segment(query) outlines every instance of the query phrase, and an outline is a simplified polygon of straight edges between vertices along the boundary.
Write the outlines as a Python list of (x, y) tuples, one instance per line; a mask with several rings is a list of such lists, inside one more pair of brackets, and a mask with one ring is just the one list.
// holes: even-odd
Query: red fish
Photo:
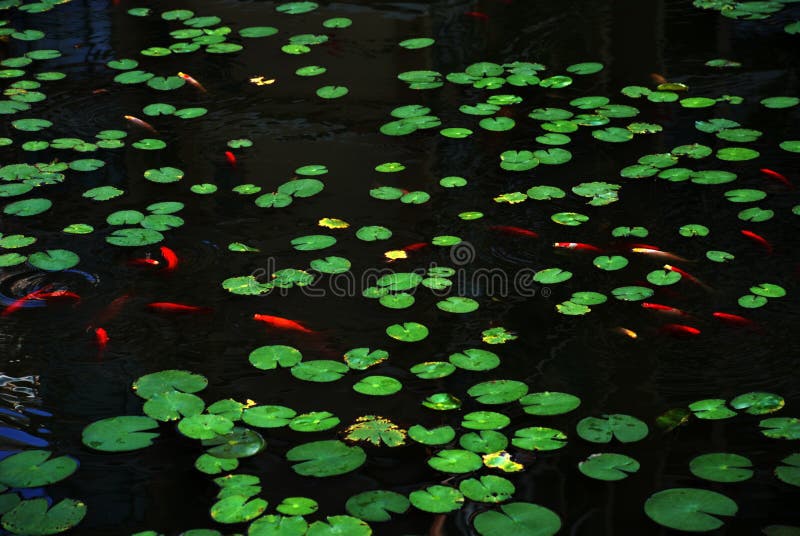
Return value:
[(773, 254), (773, 247), (771, 243), (761, 236), (751, 231), (747, 230), (740, 230), (741, 234), (749, 238), (754, 241), (760, 245), (766, 250), (767, 254)]
[(227, 161), (232, 167), (236, 167), (237, 161), (236, 156), (230, 151), (225, 151), (224, 155)]
[(102, 327), (94, 328), (95, 339), (98, 346), (101, 350), (106, 348), (107, 344), (110, 339), (106, 330)]
[(629, 248), (644, 249), (656, 251), (661, 251), (661, 248), (657, 246), (648, 244), (634, 243), (630, 243), (625, 247)]
[(140, 119), (130, 115), (124, 115), (124, 118), (133, 124), (139, 127), (149, 131), (153, 133), (157, 133), (157, 130), (150, 124)]
[(688, 262), (687, 259), (681, 257), (677, 255), (658, 249), (635, 247), (631, 248), (631, 252), (645, 254), (651, 256), (660, 257), (671, 260), (676, 261), (684, 262)]
[(100, 324), (106, 324), (118, 315), (124, 305), (132, 296), (128, 294), (123, 294), (115, 299), (104, 309), (97, 315), (90, 326)]
[(766, 168), (761, 168), (760, 172), (772, 178), (777, 180), (785, 185), (789, 187), (794, 188), (794, 186), (788, 178), (782, 174), (773, 170)]
[(272, 327), (280, 329), (299, 331), (305, 333), (313, 333), (313, 331), (292, 320), (280, 317), (261, 314), (254, 314), (253, 317), (255, 321), (263, 322)]
[(476, 19), (484, 21), (488, 21), (490, 19), (489, 15), (483, 12), (477, 11), (468, 11), (470, 12), (465, 12), (465, 15)]
[(166, 267), (164, 268), (168, 271), (172, 271), (179, 265), (179, 260), (175, 252), (171, 249), (165, 246), (161, 246), (160, 251), (166, 262)]
[(182, 72), (178, 72), (178, 76), (186, 81), (186, 82), (200, 90), (201, 92), (205, 93), (206, 89), (196, 80), (191, 76), (187, 74)]
[(738, 315), (721, 312), (715, 312), (711, 315), (722, 321), (731, 325), (747, 327), (745, 326), (751, 326), (755, 323), (753, 321), (744, 317)]
[(488, 229), (510, 235), (527, 237), (532, 238), (538, 238), (539, 234), (531, 230), (513, 226), (499, 225), (493, 225)]
[(686, 279), (691, 282), (707, 290), (712, 290), (710, 287), (698, 279), (694, 276), (683, 270), (677, 267), (667, 264), (663, 268), (670, 271), (680, 274), (682, 278)]
[(409, 245), (402, 248), (402, 250), (408, 252), (421, 250), (429, 245), (427, 242), (418, 242)]
[(148, 307), (153, 310), (160, 312), (177, 313), (204, 312), (209, 312), (211, 309), (207, 307), (182, 304), (170, 302), (153, 302), (148, 304)]
[(700, 330), (691, 326), (680, 324), (666, 324), (661, 327), (661, 329), (663, 332), (678, 336), (695, 336), (700, 334), (702, 332)]
[(600, 252), (604, 251), (595, 246), (588, 244), (583, 243), (565, 242), (557, 242), (553, 244), (553, 247), (559, 248), (563, 248), (572, 250), (592, 252)]
[(157, 266), (161, 263), (159, 261), (148, 256), (144, 258), (137, 258), (129, 260), (128, 263), (129, 265), (138, 266)]
[(641, 305), (643, 308), (665, 313), (668, 314), (673, 314), (682, 316), (686, 316), (688, 313), (677, 308), (665, 305), (647, 302), (642, 302)]
[(48, 291), (52, 287), (49, 285), (47, 286), (32, 292), (12, 302), (3, 312), (0, 316), (7, 316), (20, 309), (25, 307), (25, 303), (31, 300), (44, 300), (65, 299), (80, 300), (80, 296), (78, 294), (65, 290)]

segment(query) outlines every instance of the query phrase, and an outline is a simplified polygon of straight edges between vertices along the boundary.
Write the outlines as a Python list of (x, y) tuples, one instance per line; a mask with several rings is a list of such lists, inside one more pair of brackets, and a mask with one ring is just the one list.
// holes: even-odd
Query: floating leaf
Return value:
[(0, 461), (0, 484), (13, 488), (33, 488), (48, 485), (65, 479), (77, 470), (79, 464), (74, 458), (67, 456), (62, 456), (50, 459), (52, 452), (44, 450), (28, 450), (13, 454)]
[(691, 473), (700, 478), (716, 482), (723, 482), (727, 483), (745, 481), (753, 476), (752, 465), (751, 461), (743, 456), (727, 453), (712, 453), (698, 456), (691, 460), (689, 467)]
[(707, 490), (690, 488), (674, 488), (655, 493), (645, 503), (645, 512), (653, 521), (669, 528), (694, 532), (704, 532), (714, 530), (722, 526), (723, 522), (714, 516), (734, 516), (738, 510), (736, 503), (724, 495)]
[(22, 501), (2, 516), (2, 527), (12, 533), (33, 536), (43, 536), (55, 534), (68, 530), (81, 522), (86, 514), (87, 507), (83, 502), (72, 499), (63, 499), (51, 507), (48, 498), (41, 497)]
[(532, 503), (516, 502), (500, 506), (501, 512), (491, 510), (483, 512), (474, 517), (473, 523), (476, 531), (482, 536), (501, 536), (513, 534), (523, 534), (533, 536), (550, 536), (556, 534), (561, 529), (561, 521), (558, 515), (546, 508)]
[(605, 481), (617, 481), (627, 478), (629, 475), (638, 471), (640, 467), (639, 462), (632, 458), (623, 454), (609, 453), (600, 453), (590, 455), (587, 459), (579, 463), (578, 467), (581, 473), (592, 478)]
[(629, 443), (638, 441), (646, 437), (649, 431), (647, 425), (640, 420), (628, 415), (620, 414), (604, 415), (600, 418), (594, 417), (586, 417), (578, 423), (576, 430), (581, 438), (594, 443), (609, 443), (613, 437), (623, 443)]
[(327, 440), (303, 444), (289, 450), (286, 455), (288, 462), (299, 462), (292, 466), (293, 470), (299, 474), (304, 476), (325, 477), (338, 475), (353, 471), (362, 465), (366, 459), (366, 454), (359, 446), (348, 446), (339, 440)]
[(385, 522), (391, 520), (391, 514), (402, 514), (406, 512), (410, 505), (410, 501), (403, 495), (392, 491), (382, 490), (374, 490), (360, 493), (349, 498), (345, 504), (345, 508), (349, 514), (369, 522)]
[(155, 432), (146, 432), (157, 428), (158, 422), (148, 417), (140, 416), (121, 416), (96, 421), (85, 427), (82, 433), (82, 440), (85, 445), (97, 450), (109, 452), (117, 452), (137, 450), (151, 445), (154, 438), (159, 434)]

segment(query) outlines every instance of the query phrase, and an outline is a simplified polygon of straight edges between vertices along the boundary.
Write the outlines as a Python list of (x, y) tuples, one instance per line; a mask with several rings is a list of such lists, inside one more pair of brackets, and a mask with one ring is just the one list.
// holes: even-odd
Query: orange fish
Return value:
[(186, 81), (186, 82), (200, 90), (201, 92), (205, 93), (206, 89), (196, 80), (191, 76), (187, 74), (182, 72), (178, 72), (178, 76)]
[(747, 230), (740, 230), (741, 234), (749, 238), (754, 241), (760, 245), (766, 250), (767, 254), (773, 254), (773, 247), (771, 243), (761, 236), (751, 231)]
[(105, 349), (110, 338), (106, 330), (102, 326), (94, 329), (96, 343), (101, 350)]
[(149, 131), (153, 133), (157, 133), (157, 130), (150, 124), (145, 121), (130, 115), (124, 115), (124, 119), (139, 127)]
[(166, 267), (164, 268), (168, 271), (172, 271), (179, 265), (179, 260), (175, 252), (171, 249), (165, 246), (161, 246), (160, 251), (166, 262)]
[(592, 252), (602, 252), (603, 250), (595, 246), (588, 244), (583, 243), (565, 242), (557, 242), (553, 244), (553, 247), (559, 248), (563, 248), (572, 250)]
[(644, 308), (668, 314), (673, 314), (677, 315), (686, 316), (687, 314), (686, 312), (674, 307), (648, 302), (641, 302), (641, 306)]
[(722, 321), (731, 325), (740, 326), (751, 326), (755, 323), (753, 321), (744, 317), (738, 315), (721, 312), (715, 312), (711, 315)]
[(651, 256), (660, 257), (671, 260), (676, 261), (684, 262), (688, 262), (688, 260), (674, 254), (658, 249), (635, 247), (631, 248), (631, 252), (643, 254)]
[(132, 296), (128, 294), (123, 294), (115, 299), (97, 315), (90, 326), (100, 324), (106, 324), (118, 315), (124, 305)]
[(770, 169), (766, 168), (761, 168), (760, 172), (770, 177), (779, 181), (785, 185), (789, 187), (794, 188), (794, 186), (789, 179), (782, 174)]
[(634, 331), (623, 327), (617, 327), (619, 328), (615, 328), (615, 331), (632, 339), (636, 339), (638, 338), (638, 334)]
[(227, 161), (232, 167), (236, 167), (237, 161), (236, 156), (230, 151), (225, 151), (224, 155)]
[(253, 317), (255, 321), (263, 322), (272, 327), (285, 330), (290, 330), (299, 331), (305, 333), (313, 333), (313, 331), (292, 320), (280, 317), (261, 314), (254, 314)]
[(490, 230), (499, 232), (510, 235), (527, 237), (532, 238), (538, 238), (539, 234), (531, 230), (513, 226), (499, 225), (494, 225), (489, 228)]
[(465, 12), (465, 15), (476, 19), (484, 21), (488, 21), (490, 18), (488, 14), (478, 11), (468, 11), (470, 12)]
[(661, 327), (662, 332), (663, 332), (677, 336), (695, 336), (700, 334), (702, 332), (700, 330), (691, 326), (680, 324), (666, 324)]
[(160, 264), (159, 261), (148, 256), (144, 258), (137, 258), (129, 260), (127, 264), (134, 266), (156, 266)]
[(149, 308), (158, 312), (179, 313), (209, 312), (212, 310), (207, 307), (182, 304), (170, 302), (153, 302), (148, 304)]
[(664, 84), (668, 83), (667, 79), (662, 75), (658, 73), (650, 73), (650, 78), (656, 85)]
[(694, 276), (683, 270), (677, 267), (667, 264), (663, 268), (670, 271), (680, 274), (682, 278), (686, 279), (691, 282), (709, 291), (713, 289), (698, 279)]
[(80, 296), (70, 291), (62, 290), (49, 291), (52, 285), (47, 285), (47, 286), (32, 292), (12, 302), (3, 312), (0, 316), (7, 316), (20, 309), (25, 307), (26, 303), (31, 300), (44, 300), (65, 299), (80, 300)]
[(404, 247), (402, 250), (408, 252), (421, 250), (429, 245), (427, 242), (417, 242)]

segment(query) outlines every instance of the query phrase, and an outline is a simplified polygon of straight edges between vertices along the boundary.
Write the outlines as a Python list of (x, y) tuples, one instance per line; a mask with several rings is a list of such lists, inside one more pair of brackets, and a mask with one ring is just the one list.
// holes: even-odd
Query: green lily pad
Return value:
[(531, 393), (519, 399), (520, 404), (522, 404), (524, 410), (527, 414), (544, 416), (565, 414), (577, 408), (581, 403), (579, 398), (573, 395), (565, 393), (544, 391), (546, 392)]
[(297, 473), (304, 476), (327, 477), (348, 473), (360, 467), (366, 460), (366, 454), (359, 446), (349, 446), (339, 440), (326, 440), (302, 444), (289, 450), (286, 455), (288, 461), (297, 463), (291, 467)]
[(2, 527), (15, 534), (34, 536), (44, 536), (56, 534), (66, 531), (80, 523), (86, 514), (87, 508), (83, 502), (72, 499), (63, 499), (50, 508), (48, 498), (41, 497), (22, 501), (2, 516)]
[(391, 514), (402, 514), (406, 512), (410, 506), (410, 502), (405, 496), (393, 491), (383, 490), (373, 490), (360, 493), (349, 498), (345, 504), (345, 508), (348, 513), (365, 521), (374, 522), (385, 522), (391, 520)]
[(704, 532), (717, 529), (723, 525), (722, 521), (714, 516), (734, 516), (738, 510), (736, 503), (724, 495), (719, 493), (701, 489), (689, 488), (674, 488), (654, 493), (645, 503), (645, 513), (654, 521), (659, 524), (673, 529), (694, 532)]
[(428, 335), (429, 331), (424, 325), (414, 322), (407, 322), (403, 324), (396, 324), (389, 326), (386, 330), (387, 335), (397, 340), (405, 342), (417, 342), (425, 339)]
[(459, 490), (448, 486), (438, 485), (433, 485), (424, 489), (414, 491), (409, 494), (409, 499), (412, 505), (420, 510), (431, 513), (448, 513), (460, 509), (464, 501), (464, 497)]
[(579, 463), (578, 467), (581, 473), (594, 479), (606, 481), (617, 481), (627, 478), (629, 475), (638, 471), (640, 467), (639, 462), (632, 458), (623, 454), (609, 453), (600, 453), (590, 455), (587, 459)]
[(336, 381), (342, 378), (349, 370), (348, 366), (338, 361), (328, 360), (316, 360), (314, 361), (306, 361), (298, 363), (291, 368), (291, 374), (295, 377), (301, 380), (320, 383), (324, 383)]
[(25, 217), (34, 216), (42, 213), (51, 208), (52, 204), (50, 200), (42, 198), (33, 198), (29, 199), (13, 202), (5, 206), (3, 210), (4, 214)]
[(151, 445), (153, 439), (158, 436), (158, 432), (146, 432), (158, 428), (158, 422), (148, 417), (140, 416), (121, 416), (96, 421), (85, 427), (82, 433), (82, 440), (85, 445), (96, 450), (108, 452), (120, 452), (137, 450)]
[(611, 414), (600, 417), (586, 417), (578, 423), (576, 430), (581, 438), (594, 443), (609, 443), (613, 437), (623, 443), (636, 442), (646, 437), (649, 431), (646, 423), (629, 415), (619, 414)]
[(556, 534), (560, 529), (562, 524), (559, 516), (549, 509), (536, 504), (523, 502), (515, 502), (506, 504), (500, 506), (500, 511), (491, 510), (485, 511), (475, 516), (473, 522), (476, 532), (482, 536), (501, 536), (513, 534), (523, 534), (533, 536), (550, 536)]
[(59, 271), (68, 269), (77, 265), (80, 261), (79, 256), (72, 251), (60, 249), (52, 249), (31, 254), (28, 258), (28, 262), (33, 266), (40, 269), (48, 271)]
[(208, 381), (204, 376), (183, 370), (170, 369), (148, 374), (142, 376), (135, 381), (132, 386), (134, 391), (138, 396), (147, 400), (157, 395), (167, 393), (174, 390), (190, 394), (198, 392), (204, 389), (207, 385)]
[(724, 482), (726, 483), (743, 481), (753, 477), (752, 462), (744, 456), (728, 453), (712, 453), (698, 456), (691, 460), (689, 467), (692, 474), (698, 477), (715, 482)]
[(68, 477), (78, 469), (78, 463), (74, 458), (67, 456), (62, 456), (50, 459), (52, 452), (44, 450), (28, 450), (15, 453), (0, 461), (0, 484), (13, 488), (33, 488), (52, 484)]

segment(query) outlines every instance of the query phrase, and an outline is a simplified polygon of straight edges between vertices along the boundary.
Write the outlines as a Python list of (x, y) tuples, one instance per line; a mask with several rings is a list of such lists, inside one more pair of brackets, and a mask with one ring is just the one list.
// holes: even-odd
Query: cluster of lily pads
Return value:
[[(406, 427), (385, 416), (368, 413), (347, 424), (327, 410), (300, 412), (288, 406), (224, 399), (208, 403), (199, 395), (209, 381), (197, 373), (171, 369), (144, 375), (132, 384), (145, 414), (106, 418), (86, 426), (82, 438), (86, 447), (105, 452), (128, 452), (152, 445), (160, 435), (177, 434), (198, 442), (204, 451), (195, 461), (196, 470), (213, 477), (219, 491), (208, 515), (220, 525), (248, 523), (248, 535), (370, 535), (373, 527), (413, 508), (432, 514), (449, 514), (470, 505), (480, 510), (471, 520), (476, 533), (488, 536), (514, 533), (556, 534), (563, 523), (557, 513), (541, 505), (513, 500), (517, 488), (509, 477), (534, 463), (522, 454), (564, 449), (571, 436), (551, 420), (579, 409), (581, 398), (568, 393), (531, 390), (524, 381), (499, 378), (480, 381), (457, 393), (438, 391), (426, 395), (418, 404), (442, 418), (434, 425), (419, 423)], [(499, 153), (499, 168), (514, 174), (570, 163), (573, 154), (565, 148), (579, 132), (588, 131), (594, 140), (615, 145), (664, 131), (661, 124), (633, 121), (640, 109), (599, 94), (572, 98), (565, 107), (537, 107), (527, 111), (528, 125), (518, 111), (530, 91), (558, 91), (572, 86), (574, 78), (596, 74), (605, 67), (596, 61), (568, 65), (564, 74), (545, 75), (546, 66), (535, 62), (496, 63), (483, 60), (446, 75), (434, 70), (411, 70), (397, 76), (410, 90), (436, 90), (448, 83), (465, 89), (491, 92), (484, 100), (460, 106), (463, 120), (438, 130), (439, 135), (454, 140), (530, 128), (537, 146), (510, 148)], [(272, 509), (262, 494), (261, 477), (248, 472), (247, 460), (268, 448), (270, 436), (284, 430), (329, 435), (296, 445), (282, 453), (296, 474), (317, 479), (349, 473), (368, 463), (370, 452), (418, 444), (431, 450), (424, 462), (434, 472), (428, 484), (408, 493), (387, 489), (365, 490), (347, 499), (344, 514), (313, 518), (320, 505), (311, 497), (286, 497)], [(70, 498), (50, 507), (46, 498), (22, 499), (17, 491), (57, 483), (77, 470), (77, 461), (42, 450), (27, 450), (0, 461), (0, 526), (15, 534), (56, 534), (77, 525), (86, 513), (86, 505)], [(247, 358), (256, 369), (320, 385), (352, 377), (354, 396), (393, 396), (403, 391), (405, 385), (388, 370), (389, 350), (359, 347), (345, 352), (341, 359), (306, 359), (295, 346), (269, 345), (254, 349)], [(271, 25), (232, 29), (218, 17), (177, 8), (156, 14), (150, 8), (134, 7), (127, 12), (136, 17), (158, 17), (170, 25), (170, 40), (139, 51), (147, 61), (174, 54), (229, 54), (241, 51), (248, 39), (272, 37), (280, 31)], [(640, 462), (619, 448), (649, 436), (650, 425), (635, 416), (614, 413), (584, 416), (575, 426), (575, 436), (590, 444), (615, 446), (576, 462), (576, 469), (589, 478), (610, 482), (635, 477)], [(739, 145), (714, 148), (697, 142), (642, 156), (619, 172), (621, 177), (720, 186), (737, 180), (737, 172), (676, 166), (715, 156), (722, 166), (758, 159), (759, 150)], [(455, 295), (441, 296), (453, 287), (454, 268), (441, 266), (385, 274), (361, 292), (387, 309), (402, 310), (413, 306), (420, 286), (437, 295), (436, 307), (445, 313), (468, 314), (480, 308), (477, 299)], [(678, 530), (710, 531), (723, 525), (718, 516), (734, 516), (738, 506), (721, 492), (697, 488), (671, 488), (657, 491), (641, 505), (654, 522)], [(92, 141), (78, 138), (27, 139), (53, 126), (49, 120), (31, 117), (10, 122), (22, 139), (0, 138), (0, 144), (30, 153), (72, 150), (80, 154), (130, 148), (146, 151), (164, 150), (168, 142), (151, 136), (128, 142), (126, 130), (101, 130)], [(107, 244), (125, 247), (149, 246), (164, 241), (163, 233), (184, 225), (181, 201), (160, 201), (112, 212), (105, 218)], [(62, 55), (58, 50), (40, 49), (1, 61), (0, 78), (11, 80), (0, 103), (0, 115), (21, 114), (47, 98), (41, 85), (64, 78), (62, 72), (28, 72), (27, 67)], [(737, 417), (737, 411), (760, 417), (781, 410), (785, 400), (772, 393), (750, 392), (731, 399), (703, 399), (671, 410), (653, 421), (667, 431), (693, 420), (717, 420)], [(71, 172), (95, 172), (105, 165), (103, 158), (80, 158), (63, 163), (55, 156), (48, 162), (7, 164), (0, 168), (0, 197), (24, 196), (36, 188), (63, 183)], [(251, 296), (313, 283), (317, 274), (347, 274), (352, 263), (343, 256), (330, 255), (309, 261), (309, 267), (279, 269), (265, 282), (253, 275), (228, 277), (221, 286), (235, 295)], [(568, 187), (534, 183), (527, 191), (499, 192), (495, 203), (552, 202), (573, 194), (595, 208), (619, 202), (623, 184), (592, 178)], [(262, 194), (262, 186), (246, 182), (231, 189), (239, 195), (253, 195), (258, 208), (286, 208), (323, 191), (327, 165), (309, 164), (296, 168), (295, 177)], [(443, 359), (412, 364), (407, 373), (430, 383), (463, 372), (486, 372), (500, 367), (500, 355), (484, 348), (466, 348)], [(624, 98), (691, 110), (744, 102), (739, 96), (680, 96), (691, 89), (683, 83), (663, 82), (652, 87), (626, 86), (620, 92)], [(712, 452), (691, 459), (687, 471), (698, 478), (719, 483), (743, 482), (753, 475), (751, 460), (737, 454)], [(158, 91), (188, 90), (186, 77), (143, 69), (138, 59), (120, 58), (107, 62), (115, 83)], [(395, 107), (379, 131), (388, 136), (405, 136), (441, 128), (444, 122), (426, 105), (412, 104)], [(75, 267), (81, 259), (67, 248), (24, 253), (0, 252), (0, 268), (27, 264), (36, 269), (55, 271)], [(141, 109), (156, 125), (136, 121), (132, 127), (154, 136), (163, 121), (203, 119), (209, 109), (154, 102)], [(720, 142), (747, 144), (759, 141), (763, 133), (726, 118), (697, 120), (696, 129)], [(783, 8), (784, 1), (734, 2), (695, 0), (697, 7), (717, 9), (731, 18), (761, 19)], [(332, 233), (297, 236), (289, 244), (299, 253), (334, 247), (351, 224), (329, 216), (317, 223)], [(386, 185), (369, 189), (363, 197), (418, 206), (432, 200), (434, 193)], [(606, 293), (578, 290), (555, 307), (560, 314), (582, 315), (608, 300)], [(800, 420), (793, 417), (765, 417), (758, 424), (762, 434), (770, 439), (800, 440)], [(385, 327), (390, 340), (413, 344), (429, 338), (429, 327), (419, 322), (401, 321)], [(50, 209), (53, 203), (42, 196), (5, 203), (2, 213), (11, 217), (36, 217)], [(778, 283), (757, 283), (737, 303), (753, 309), (787, 293)], [(310, 33), (289, 36), (280, 47), (285, 54), (298, 57), (329, 40), (327, 35)], [(800, 486), (800, 453), (793, 453), (773, 469), (777, 479), (789, 485)], [(143, 179), (166, 187), (185, 178), (179, 167), (163, 166), (144, 170)], [(620, 301), (641, 301), (654, 295), (654, 288), (637, 284), (614, 287), (608, 292)], [(83, 197), (100, 203), (125, 197), (125, 190), (111, 184), (85, 189)], [(383, 225), (362, 225), (353, 234), (363, 242), (388, 241), (394, 232)], [(734, 204), (766, 200), (766, 190), (739, 187), (722, 194)], [(535, 273), (534, 282), (551, 285), (572, 279), (572, 271), (546, 266)], [(670, 269), (653, 269), (644, 277), (655, 288), (680, 283), (684, 276)], [(604, 272), (622, 270), (630, 263), (623, 255), (594, 255), (591, 264)], [(0, 36), (31, 43), (46, 37), (42, 31), (12, 28), (2, 21)], [(16, 8), (32, 14), (47, 11), (58, 3), (0, 0), (0, 9)], [(518, 337), (500, 325), (482, 330), (482, 342), (497, 346)], [(0, 234), (0, 249), (17, 250), (36, 244), (36, 236)], [(577, 227), (590, 220), (589, 215), (560, 210), (549, 217), (558, 226)], [(774, 210), (751, 206), (737, 214), (740, 220), (758, 224), (774, 217)], [(278, 3), (277, 14), (301, 15), (320, 7), (313, 1)], [(760, 101), (765, 110), (793, 109), (800, 101), (797, 97), (775, 96)], [(644, 238), (648, 229), (634, 225), (612, 229), (611, 239)], [(709, 236), (711, 230), (698, 222), (679, 226), (677, 233), (686, 238)], [(315, 89), (318, 97), (331, 100), (349, 95), (347, 86), (327, 85)], [(433, 38), (416, 36), (398, 44), (411, 52), (433, 46)], [(446, 234), (428, 238), (432, 246), (455, 247), (462, 238)], [(93, 234), (94, 224), (80, 222), (62, 229), (69, 235)], [(348, 28), (352, 20), (337, 16), (321, 23), (328, 30)], [(387, 162), (374, 167), (378, 173), (400, 173), (406, 168), (401, 162)], [(309, 64), (294, 71), (301, 77), (316, 77), (327, 68)], [(464, 177), (448, 176), (438, 182), (443, 189), (467, 186)], [(260, 253), (257, 247), (234, 241), (227, 248), (234, 253)], [(215, 184), (201, 183), (189, 187), (194, 194), (211, 195), (218, 190)], [(711, 249), (705, 255), (712, 262), (731, 262), (734, 255)], [(800, 140), (783, 140), (778, 146), (789, 153), (800, 153)], [(238, 151), (254, 145), (250, 139), (230, 139), (228, 148)], [(735, 61), (719, 59), (706, 63), (711, 68), (736, 68)], [(383, 256), (397, 262), (407, 258), (405, 249), (392, 249)], [(458, 214), (463, 221), (482, 220), (483, 212), (471, 210)], [(186, 536), (222, 535), (218, 529), (193, 529)], [(785, 29), (797, 34), (797, 22)], [(154, 530), (136, 536), (158, 536)], [(462, 413), (464, 406), (481, 408)]]
[[(468, 501), (480, 507), (472, 522), (478, 535), (495, 535), (514, 529), (554, 535), (561, 527), (560, 517), (548, 508), (533, 503), (512, 502), (516, 486), (505, 476), (524, 470), (532, 461), (519, 454), (526, 451), (543, 453), (565, 448), (569, 435), (551, 424), (554, 418), (577, 410), (582, 400), (568, 393), (548, 391), (530, 392), (526, 383), (508, 379), (483, 380), (466, 389), (464, 396), (487, 408), (461, 414), (462, 400), (450, 392), (433, 393), (421, 401), (421, 406), (440, 413), (448, 424), (401, 426), (386, 417), (368, 414), (345, 426), (334, 413), (322, 410), (300, 413), (288, 406), (222, 399), (208, 405), (198, 394), (208, 383), (205, 377), (188, 371), (171, 369), (145, 375), (133, 383), (134, 392), (145, 401), (142, 416), (111, 417), (86, 426), (82, 441), (90, 448), (106, 452), (125, 452), (150, 446), (161, 435), (174, 433), (158, 423), (178, 423), (174, 430), (188, 438), (199, 441), (205, 450), (194, 463), (198, 470), (213, 477), (219, 488), (217, 502), (210, 507), (210, 518), (222, 524), (249, 523), (249, 535), (372, 534), (370, 524), (386, 522), (412, 507), (432, 514), (447, 514), (463, 508)], [(269, 436), (284, 427), (299, 433), (315, 433), (315, 440), (291, 447), (283, 454), (299, 476), (322, 478), (349, 473), (369, 462), (365, 445), (383, 449), (400, 448), (410, 441), (430, 448), (427, 466), (449, 478), (406, 494), (390, 489), (362, 491), (346, 501), (346, 513), (310, 521), (320, 505), (311, 497), (286, 497), (270, 513), (259, 476), (235, 470), (267, 447)], [(390, 354), (382, 349), (357, 348), (347, 352), (341, 360), (306, 360), (299, 349), (283, 345), (269, 345), (253, 349), (248, 359), (255, 368), (275, 374), (286, 368), (298, 380), (315, 383), (335, 382), (352, 373), (360, 378), (351, 387), (361, 396), (392, 396), (404, 387), (395, 377), (361, 374), (385, 363)], [(722, 493), (700, 488), (670, 488), (656, 492), (642, 505), (646, 514), (657, 523), (680, 530), (709, 531), (723, 526), (719, 516), (734, 516), (738, 505)], [(727, 401), (723, 399), (700, 400), (669, 411), (655, 419), (655, 425), (667, 433), (691, 420), (724, 420), (742, 414), (766, 416), (782, 409), (786, 401), (774, 393), (748, 392)], [(587, 416), (576, 422), (575, 435), (594, 445), (631, 444), (643, 440), (651, 431), (647, 423), (629, 414)], [(750, 460), (736, 453), (714, 452), (694, 457), (687, 470), (697, 478), (716, 483), (738, 483), (754, 476)], [(641, 466), (636, 459), (616, 449), (592, 454), (577, 464), (577, 470), (589, 478), (611, 482), (635, 477)], [(467, 349), (450, 356), (450, 362), (416, 364), (410, 371), (420, 379), (434, 381), (453, 373), (457, 367), (472, 371), (487, 371), (499, 365), (499, 356), (483, 349)], [(758, 425), (765, 438), (800, 440), (800, 419), (789, 417), (763, 417)], [(775, 477), (787, 484), (800, 487), (800, 453), (787, 456), (774, 469)], [(0, 482), (7, 482), (5, 464), (15, 468), (14, 457), (0, 464)], [(216, 529), (197, 529), (183, 534), (222, 535)], [(50, 470), (62, 477), (70, 472), (53, 466)], [(335, 434), (332, 439), (317, 439), (322, 431)], [(414, 333), (416, 327), (405, 324), (403, 334)], [(418, 336), (402, 336), (407, 343), (422, 339)], [(160, 534), (150, 530), (137, 536)]]
[[(741, 1), (724, 0), (694, 0), (693, 5), (698, 8), (719, 11), (721, 15), (732, 19), (751, 20), (761, 20), (766, 19), (785, 8), (787, 4), (792, 4), (794, 0)], [(800, 21), (796, 21), (786, 25), (783, 30), (789, 34), (796, 34), (800, 33)]]

